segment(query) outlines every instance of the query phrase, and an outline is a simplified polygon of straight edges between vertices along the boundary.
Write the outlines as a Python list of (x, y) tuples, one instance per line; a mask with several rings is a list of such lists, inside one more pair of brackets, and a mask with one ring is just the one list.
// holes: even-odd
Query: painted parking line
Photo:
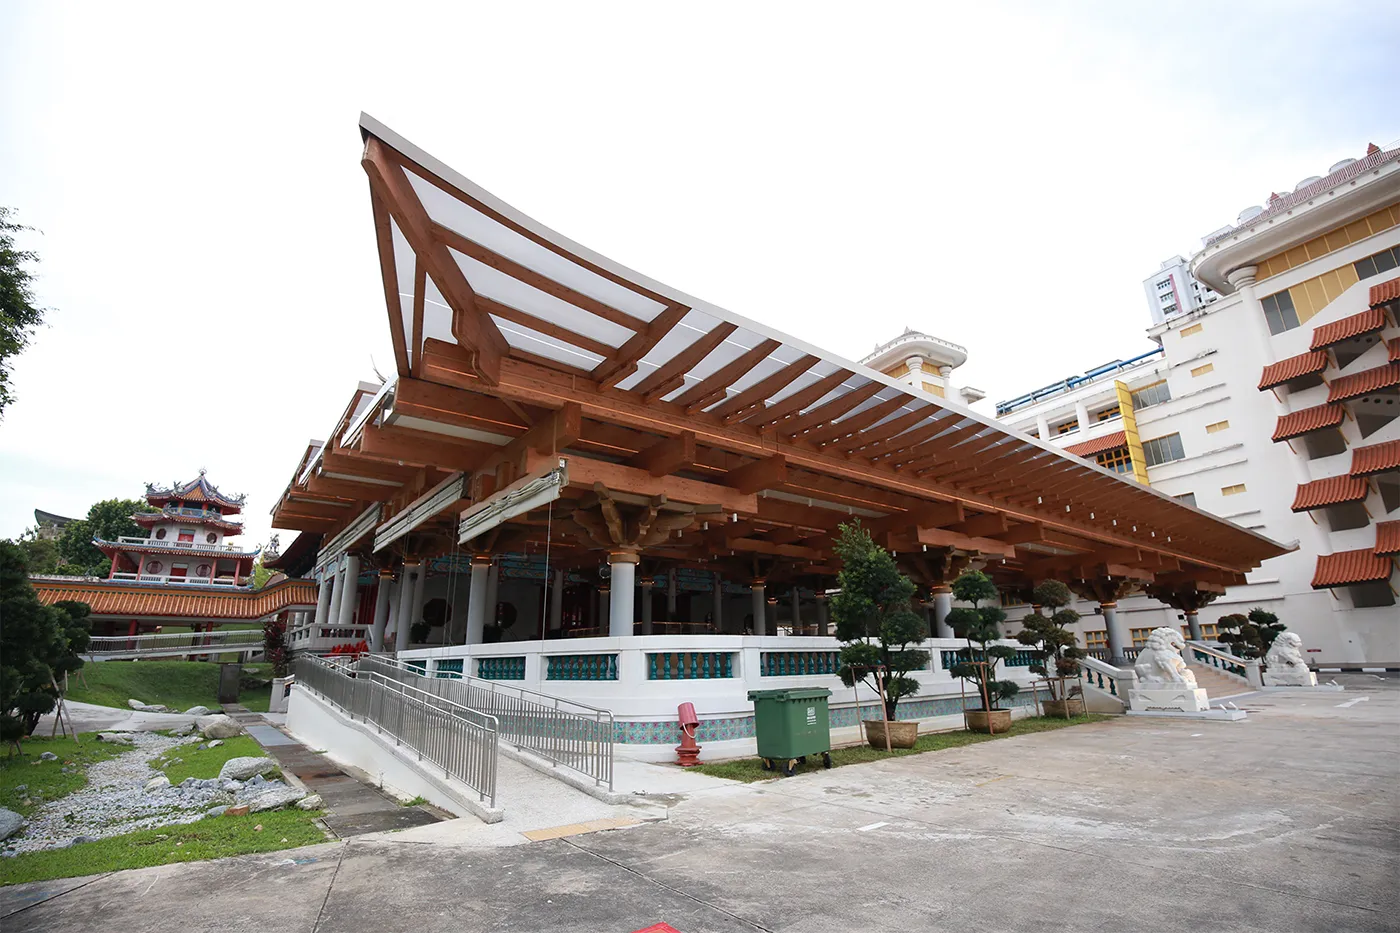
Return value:
[(1357, 703), (1370, 700), (1368, 696), (1362, 696), (1336, 705), (1336, 708), (1349, 708), (1355, 706)]
[(869, 831), (889, 825), (888, 821), (881, 821), (857, 828), (856, 831), (861, 832)]

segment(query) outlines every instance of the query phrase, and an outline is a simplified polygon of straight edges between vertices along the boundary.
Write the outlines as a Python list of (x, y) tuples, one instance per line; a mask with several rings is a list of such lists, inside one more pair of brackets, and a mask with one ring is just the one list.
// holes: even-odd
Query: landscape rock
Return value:
[[(277, 763), (270, 758), (264, 757), (239, 757), (230, 759), (223, 764), (218, 777), (224, 780), (247, 780), (251, 778), (260, 778), (263, 773), (277, 768)], [(253, 783), (260, 783), (256, 779)]]
[(237, 816), (246, 815), (250, 812), (250, 808), (248, 804), (240, 804), (242, 805), (230, 806), (224, 810), (223, 815), (228, 816)]
[(244, 786), (243, 782), (231, 779), (222, 781), (220, 787), (223, 791), (231, 793), (236, 793), (243, 790)]
[(128, 705), (131, 709), (140, 711), (143, 710), (146, 705), (143, 701), (135, 699), (128, 699)]
[(206, 738), (226, 739), (237, 735), (243, 731), (242, 726), (227, 715), (220, 714), (211, 716), (199, 717), (196, 720), (197, 725)]
[(207, 706), (197, 705), (185, 710), (185, 715), (197, 716), (201, 717), (210, 715), (211, 711)]
[(171, 786), (171, 783), (168, 777), (164, 775), (158, 775), (147, 782), (144, 786), (144, 793), (154, 793)]
[(159, 704), (147, 704), (135, 699), (128, 699), (128, 706), (135, 711), (142, 712), (169, 713), (176, 712), (169, 707)]
[(122, 733), (105, 732), (96, 734), (98, 741), (115, 744), (130, 746), (134, 744), (132, 737), (128, 734)]
[(296, 805), (300, 810), (316, 810), (322, 808), (324, 804), (320, 795), (312, 794), (298, 801)]
[(229, 808), (228, 806), (220, 805), (211, 808), (204, 813), (205, 817), (215, 817), (223, 815)]
[(279, 809), (298, 802), (307, 796), (304, 791), (285, 786), (278, 786), (264, 791), (249, 801), (248, 806), (250, 812), (256, 813)]
[(207, 743), (207, 748), (213, 748), (221, 746), (223, 744), (223, 740), (219, 739), (215, 739)]
[(54, 753), (49, 751), (45, 751), (39, 756), (41, 760), (48, 761), (53, 761), (58, 759), (58, 756)]
[(24, 819), (19, 813), (0, 807), (0, 840), (4, 840), (19, 831), (24, 824)]
[(13, 792), (20, 793), (25, 791), (29, 788), (27, 784), (21, 784), (14, 787)]
[(256, 787), (265, 783), (266, 779), (261, 774), (257, 774), (248, 782), (249, 786)]

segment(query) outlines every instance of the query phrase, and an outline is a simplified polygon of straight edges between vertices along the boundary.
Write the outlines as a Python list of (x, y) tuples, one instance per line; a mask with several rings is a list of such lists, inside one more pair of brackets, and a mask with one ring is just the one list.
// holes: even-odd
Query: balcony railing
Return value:
[(186, 549), (220, 553), (241, 554), (247, 553), (243, 547), (237, 545), (221, 544), (209, 544), (197, 541), (178, 541), (146, 537), (126, 536), (120, 536), (117, 540), (117, 544), (136, 548), (145, 547), (172, 548)]
[(225, 586), (230, 588), (248, 585), (249, 578), (234, 576), (188, 576), (127, 572), (116, 572), (111, 575), (110, 580), (129, 582), (195, 586)]
[(140, 513), (142, 517), (153, 518), (158, 516), (187, 517), (202, 519), (214, 519), (235, 524), (235, 521), (215, 510), (184, 507), (174, 507), (168, 506), (160, 510)]

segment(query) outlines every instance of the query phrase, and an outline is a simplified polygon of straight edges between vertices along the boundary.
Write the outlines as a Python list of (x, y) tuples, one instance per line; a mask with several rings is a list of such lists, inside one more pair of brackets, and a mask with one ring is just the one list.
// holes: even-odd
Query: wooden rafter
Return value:
[(706, 357), (738, 328), (733, 324), (721, 323), (707, 333), (701, 336), (667, 362), (642, 379), (631, 391), (642, 397), (646, 401), (653, 401), (667, 395), (684, 384), (684, 375)]
[(777, 340), (765, 339), (688, 389), (673, 401), (689, 415), (701, 410), (723, 396), (727, 388), (769, 355), (781, 345)]

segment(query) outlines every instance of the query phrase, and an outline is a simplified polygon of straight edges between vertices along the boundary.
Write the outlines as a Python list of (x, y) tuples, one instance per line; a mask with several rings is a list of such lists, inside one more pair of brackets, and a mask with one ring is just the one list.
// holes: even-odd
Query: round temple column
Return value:
[(488, 625), (495, 625), (497, 621), (497, 609), (499, 601), (499, 577), (500, 567), (493, 562), (488, 572), (486, 592), (487, 596), (486, 621)]
[(319, 626), (325, 624), (328, 618), (334, 590), (334, 574), (327, 573), (319, 581), (317, 602), (314, 619), (315, 626)]
[(358, 554), (347, 554), (343, 575), (343, 595), (339, 601), (339, 612), (335, 622), (338, 627), (347, 628), (355, 623), (355, 613), (358, 607), (360, 559)]
[(956, 636), (947, 621), (948, 616), (951, 611), (953, 600), (951, 588), (947, 586), (940, 586), (933, 589), (934, 623), (936, 638), (952, 638)]
[(548, 627), (549, 632), (557, 634), (562, 631), (562, 615), (563, 593), (565, 582), (565, 570), (555, 570), (553, 576), (552, 587), (550, 595), (549, 620)]
[(714, 572), (712, 587), (712, 607), (711, 611), (713, 630), (716, 634), (726, 632), (723, 617), (723, 582), (720, 572)]
[(378, 652), (383, 650), (385, 632), (390, 610), (390, 591), (393, 580), (392, 570), (380, 569), (378, 576), (378, 582), (372, 627), (370, 633), (370, 646), (372, 651)]
[(679, 621), (676, 619), (678, 609), (677, 598), (677, 579), (675, 569), (673, 568), (668, 571), (667, 578), (667, 617), (666, 621), (671, 622)]
[(407, 650), (410, 646), (409, 628), (411, 624), (412, 604), (416, 576), (420, 568), (419, 564), (406, 562), (401, 569), (394, 634), (396, 651)]
[(826, 594), (819, 592), (815, 596), (817, 607), (817, 634), (821, 636), (830, 636), (829, 610), (829, 602)]
[[(325, 621), (327, 625), (337, 625), (339, 621), (340, 607), (345, 589), (345, 570), (343, 559), (336, 561), (335, 569), (331, 573), (331, 578), (333, 582), (333, 586), (330, 603)], [(320, 637), (317, 632), (314, 637)]]
[(414, 588), (411, 615), (409, 622), (410, 626), (423, 620), (423, 608), (425, 601), (426, 582), (428, 565), (423, 561), (419, 566)]
[(482, 644), (487, 614), (487, 603), (489, 595), (488, 577), (492, 562), (490, 556), (478, 555), (471, 558), (470, 571), (470, 582), (468, 598), (467, 627), (465, 644), (470, 645)]
[(1103, 602), (1101, 607), (1106, 629), (1106, 637), (1110, 656), (1109, 663), (1121, 667), (1127, 665), (1127, 660), (1124, 654), (1124, 649), (1129, 642), (1127, 634), (1118, 618), (1116, 602)]
[(1185, 613), (1191, 640), (1195, 641), (1199, 641), (1203, 640), (1199, 619), (1198, 611), (1192, 610)]
[(791, 591), (791, 600), (792, 630), (794, 635), (804, 634), (801, 617), (800, 598), (800, 591), (798, 586), (794, 585)]
[(637, 553), (626, 551), (617, 551), (609, 554), (611, 590), (609, 604), (609, 635), (613, 637), (628, 636), (633, 635), (633, 627), (636, 584), (635, 575), (638, 558)]
[(646, 635), (653, 635), (653, 624), (652, 593), (654, 581), (650, 579), (644, 579), (637, 583), (640, 594), (641, 605), (640, 610), (641, 634)]
[(753, 635), (767, 635), (766, 615), (767, 609), (765, 587), (765, 581), (755, 581), (751, 585), (753, 621)]
[(597, 597), (596, 602), (597, 610), (596, 629), (601, 634), (606, 632), (610, 635), (610, 588), (607, 583), (603, 583), (597, 589), (596, 593)]

